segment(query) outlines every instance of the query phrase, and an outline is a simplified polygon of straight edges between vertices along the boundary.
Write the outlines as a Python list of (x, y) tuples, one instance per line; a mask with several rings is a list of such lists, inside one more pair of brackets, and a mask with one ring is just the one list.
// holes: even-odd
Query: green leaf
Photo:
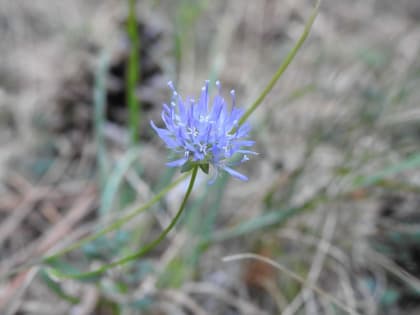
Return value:
[(115, 233), (115, 235), (101, 237), (93, 241), (82, 246), (82, 249), (85, 255), (90, 259), (100, 259), (104, 260), (108, 258), (117, 256), (128, 243), (130, 240), (130, 236), (131, 234), (127, 231), (120, 230)]
[(194, 163), (189, 161), (190, 162), (185, 163), (182, 167), (181, 169), (181, 173), (187, 172), (191, 170), (195, 165)]
[(153, 303), (154, 302), (152, 298), (148, 297), (144, 297), (129, 303), (128, 306), (131, 308), (141, 310), (147, 310)]
[(143, 259), (142, 259), (132, 265), (134, 266), (130, 269), (130, 273), (125, 273), (121, 275), (123, 281), (128, 284), (135, 285), (142, 281), (148, 276), (154, 272), (155, 272), (155, 264), (153, 260)]
[(105, 269), (99, 269), (89, 272), (85, 272), (83, 273), (79, 271), (74, 273), (61, 272), (63, 271), (56, 269), (51, 269), (49, 273), (58, 279), (75, 279), (79, 280), (83, 282), (97, 282), (102, 276), (102, 274), (107, 270)]
[(101, 205), (98, 212), (102, 215), (108, 214), (111, 210), (114, 204), (114, 198), (118, 195), (118, 191), (122, 184), (124, 179), (124, 176), (133, 165), (138, 159), (141, 151), (138, 147), (134, 147), (129, 150), (119, 159), (114, 168), (109, 175), (103, 188), (103, 192), (101, 196)]
[(162, 288), (180, 288), (182, 285), (190, 276), (192, 272), (191, 268), (185, 263), (182, 257), (176, 257), (172, 260), (171, 260), (166, 269), (160, 276), (158, 280), (157, 287)]
[(49, 275), (54, 277), (58, 279), (63, 279), (74, 278), (86, 282), (97, 282), (101, 278), (102, 272), (91, 272), (83, 273), (77, 268), (56, 258), (52, 258), (44, 261), (44, 263), (48, 265), (51, 269), (48, 269)]
[(44, 283), (48, 286), (48, 288), (52, 291), (59, 297), (65, 300), (70, 303), (74, 304), (78, 304), (80, 301), (80, 299), (76, 297), (70, 295), (65, 292), (62, 287), (57, 281), (53, 279), (45, 268), (44, 268), (42, 269), (41, 269), (39, 274)]
[(372, 185), (374, 185), (387, 178), (398, 174), (402, 172), (407, 171), (411, 169), (420, 167), (420, 153), (418, 152), (407, 158), (380, 171), (373, 175), (369, 176), (359, 176), (355, 178), (354, 183), (354, 187), (366, 187)]
[(385, 290), (380, 298), (380, 303), (386, 307), (389, 307), (396, 304), (400, 298), (401, 297), (399, 292), (395, 290), (391, 289), (387, 289), (389, 290)]
[(216, 231), (211, 235), (202, 239), (200, 245), (199, 243), (200, 248), (205, 249), (207, 245), (211, 243), (220, 242), (252, 233), (258, 231), (265, 230), (274, 226), (278, 226), (284, 224), (289, 219), (313, 208), (320, 203), (325, 201), (325, 195), (319, 195), (304, 203), (304, 204), (298, 207), (294, 207), (282, 209), (279, 209), (265, 213), (257, 217), (247, 220), (232, 227), (230, 227)]

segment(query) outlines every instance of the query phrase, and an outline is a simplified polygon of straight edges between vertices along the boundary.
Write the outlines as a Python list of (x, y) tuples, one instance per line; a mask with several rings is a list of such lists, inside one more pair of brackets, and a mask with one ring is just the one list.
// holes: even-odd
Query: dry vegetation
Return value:
[[(46, 270), (38, 265), (4, 277), (14, 268), (67, 245), (99, 228), (111, 216), (143, 205), (176, 175), (165, 169), (166, 151), (149, 126), (149, 119), (158, 120), (162, 104), (168, 97), (167, 80), (174, 80), (184, 95), (195, 95), (205, 79), (220, 79), (225, 91), (235, 88), (240, 105), (248, 106), (260, 93), (301, 32), (314, 3), (305, 0), (157, 1), (139, 0), (137, 10), (140, 38), (140, 83), (136, 92), (142, 107), (139, 148), (131, 148), (127, 140), (127, 115), (124, 76), (129, 44), (123, 28), (127, 14), (126, 1), (100, 0), (47, 1), (0, 0), (0, 195), (0, 314), (39, 315), (224, 314), (348, 314), (418, 314), (420, 310), (420, 107), (420, 3), (416, 0), (324, 0), (308, 41), (264, 103), (251, 118), (259, 155), (241, 168), (251, 179), (245, 183), (223, 177), (213, 186), (207, 186), (205, 176), (200, 177), (182, 223), (154, 252), (135, 263), (114, 269), (99, 280), (89, 282), (49, 279), (67, 294), (80, 300), (75, 304), (57, 296), (40, 274)], [(84, 270), (133, 251), (168, 224), (185, 192), (185, 183), (167, 193), (163, 201), (132, 220), (124, 228), (65, 256), (63, 261)], [(96, 123), (94, 91), (100, 91), (98, 68), (106, 66), (106, 118)], [(280, 265), (270, 265), (265, 261), (245, 258), (227, 262), (221, 258), (238, 253), (255, 253)]]

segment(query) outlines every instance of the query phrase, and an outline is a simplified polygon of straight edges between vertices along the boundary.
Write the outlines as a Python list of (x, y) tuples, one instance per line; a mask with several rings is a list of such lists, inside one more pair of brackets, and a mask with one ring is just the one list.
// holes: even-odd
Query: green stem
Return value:
[(305, 26), (304, 30), (302, 34), (292, 49), (288, 54), (285, 59), (276, 72), (266, 87), (260, 95), (240, 119), (238, 125), (232, 132), (236, 131), (241, 125), (245, 123), (251, 114), (255, 111), (265, 98), (272, 89), (278, 80), (288, 67), (294, 58), (304, 42), (308, 36), (314, 21), (317, 15), (319, 7), (321, 0), (318, 0), (312, 12), (310, 17)]
[(148, 202), (137, 209), (126, 215), (121, 218), (114, 220), (114, 222), (93, 235), (88, 236), (73, 244), (69, 246), (55, 254), (44, 257), (42, 261), (47, 262), (53, 260), (74, 250), (100, 237), (105, 235), (110, 232), (119, 228), (142, 212), (148, 209), (155, 204), (165, 195), (187, 177), (187, 174), (185, 174), (167, 186), (158, 193)]
[(136, 252), (97, 269), (89, 272), (76, 274), (70, 274), (62, 273), (58, 270), (54, 270), (57, 276), (64, 278), (71, 278), (76, 279), (91, 278), (100, 275), (106, 271), (112, 268), (120, 265), (125, 264), (133, 260), (137, 259), (146, 254), (157, 246), (167, 235), (171, 231), (178, 221), (185, 208), (188, 199), (192, 191), (197, 174), (198, 170), (198, 166), (195, 166), (192, 171), (190, 182), (185, 195), (179, 209), (177, 213), (171, 222), (156, 239), (151, 242)]
[(132, 144), (136, 144), (138, 140), (139, 130), (140, 107), (136, 95), (136, 89), (139, 78), (140, 69), (138, 55), (139, 54), (140, 42), (138, 33), (135, 9), (136, 0), (129, 0), (129, 14), (127, 24), (127, 31), (130, 41), (130, 53), (126, 71), (126, 91), (127, 105), (129, 109), (129, 119), (130, 139)]
[[(53, 262), (60, 257), (106, 234), (119, 228), (126, 223), (138, 215), (142, 212), (148, 209), (156, 203), (171, 190), (175, 187), (186, 178), (188, 174), (186, 173), (164, 188), (145, 204), (139, 208), (134, 210), (121, 218), (115, 218), (113, 223), (103, 228), (98, 232), (92, 235), (87, 236), (54, 254), (34, 259), (28, 263), (24, 264), (12, 269), (5, 273), (0, 275), (0, 281), (8, 277), (16, 274), (20, 272), (41, 264), (49, 264)], [(108, 219), (112, 218), (112, 216), (108, 216)]]
[(104, 51), (101, 55), (98, 68), (95, 74), (95, 82), (93, 94), (94, 102), (94, 121), (95, 141), (97, 145), (97, 160), (99, 171), (99, 179), (101, 190), (106, 179), (106, 175), (108, 170), (108, 165), (106, 147), (105, 143), (104, 128), (105, 117), (106, 107), (106, 77), (108, 69), (109, 61), (108, 55)]
[(186, 179), (188, 173), (186, 173), (179, 178), (165, 187), (158, 193), (147, 203), (124, 216), (120, 218), (113, 218), (113, 216), (107, 216), (108, 221), (113, 220), (111, 224), (102, 228), (100, 231), (92, 235), (86, 237), (74, 243), (54, 254), (34, 259), (29, 262), (14, 268), (6, 273), (0, 275), (0, 280), (2, 280), (17, 273), (43, 263), (46, 264), (53, 262), (60, 257), (108, 233), (119, 228), (127, 222), (129, 221), (158, 202), (160, 199), (181, 182)]

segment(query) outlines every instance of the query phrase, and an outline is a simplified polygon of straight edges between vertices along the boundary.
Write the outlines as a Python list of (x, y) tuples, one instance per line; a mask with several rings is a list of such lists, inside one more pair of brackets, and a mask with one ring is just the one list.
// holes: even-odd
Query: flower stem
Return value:
[(110, 232), (119, 228), (129, 221), (155, 204), (165, 195), (182, 181), (186, 179), (188, 174), (186, 173), (165, 187), (150, 200), (145, 204), (138, 208), (121, 217), (117, 217), (109, 215), (105, 218), (108, 224), (104, 226), (97, 232), (95, 234), (89, 235), (64, 248), (53, 254), (52, 254), (34, 259), (26, 263), (16, 267), (3, 274), (0, 274), (0, 281), (19, 272), (41, 264), (49, 264), (55, 261), (62, 256)]
[(318, 0), (312, 12), (310, 17), (305, 25), (305, 27), (302, 34), (292, 49), (288, 54), (266, 87), (260, 95), (240, 119), (236, 130), (243, 124), (245, 123), (251, 114), (255, 111), (265, 98), (288, 67), (294, 58), (309, 34), (314, 21), (317, 15), (321, 0)]
[(112, 223), (104, 227), (96, 233), (88, 236), (74, 243), (54, 254), (44, 257), (43, 260), (45, 262), (55, 259), (68, 253), (98, 238), (105, 235), (110, 232), (119, 228), (129, 221), (155, 204), (166, 194), (175, 187), (182, 181), (185, 179), (187, 174), (185, 174), (167, 186), (158, 193), (149, 201), (145, 204), (129, 213), (120, 218), (112, 218)]
[(151, 242), (142, 248), (138, 251), (97, 269), (89, 272), (84, 273), (74, 274), (63, 273), (55, 269), (54, 272), (58, 277), (64, 278), (83, 279), (91, 278), (100, 275), (104, 272), (112, 268), (129, 262), (139, 258), (149, 252), (157, 246), (168, 234), (174, 227), (178, 221), (185, 208), (188, 199), (192, 191), (197, 174), (198, 170), (198, 166), (195, 166), (192, 171), (190, 182), (185, 195), (177, 213), (171, 222), (156, 239)]

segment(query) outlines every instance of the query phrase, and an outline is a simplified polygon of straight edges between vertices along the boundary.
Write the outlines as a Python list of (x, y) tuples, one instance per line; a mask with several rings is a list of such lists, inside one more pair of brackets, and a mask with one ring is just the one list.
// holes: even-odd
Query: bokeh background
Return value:
[[(137, 142), (130, 141), (127, 78), (132, 43), (127, 34), (129, 1), (103, 0), (0, 0), (0, 314), (41, 315), (227, 314), (396, 314), (413, 315), (420, 314), (420, 2), (416, 0), (324, 0), (310, 34), (296, 58), (258, 110), (250, 117), (258, 155), (239, 168), (251, 179), (244, 183), (222, 175), (212, 187), (202, 173), (180, 224), (151, 254), (93, 279), (72, 280), (56, 278), (48, 267), (37, 265), (11, 273), (14, 269), (95, 231), (109, 219), (140, 207), (180, 174), (165, 167), (168, 152), (148, 124), (151, 119), (159, 121), (162, 104), (171, 98), (167, 83), (171, 79), (183, 96), (197, 96), (205, 79), (221, 81), (225, 95), (235, 88), (238, 104), (246, 108), (256, 99), (299, 37), (313, 8), (315, 1), (297, 0), (170, 0), (137, 0), (134, 9), (138, 34), (138, 79), (134, 93), (140, 105)], [(185, 182), (169, 192), (162, 200), (119, 229), (60, 258), (61, 267), (85, 271), (136, 250), (170, 222), (185, 192)], [(260, 260), (240, 259), (227, 262), (222, 258), (239, 253), (255, 253), (279, 265), (274, 266)]]

